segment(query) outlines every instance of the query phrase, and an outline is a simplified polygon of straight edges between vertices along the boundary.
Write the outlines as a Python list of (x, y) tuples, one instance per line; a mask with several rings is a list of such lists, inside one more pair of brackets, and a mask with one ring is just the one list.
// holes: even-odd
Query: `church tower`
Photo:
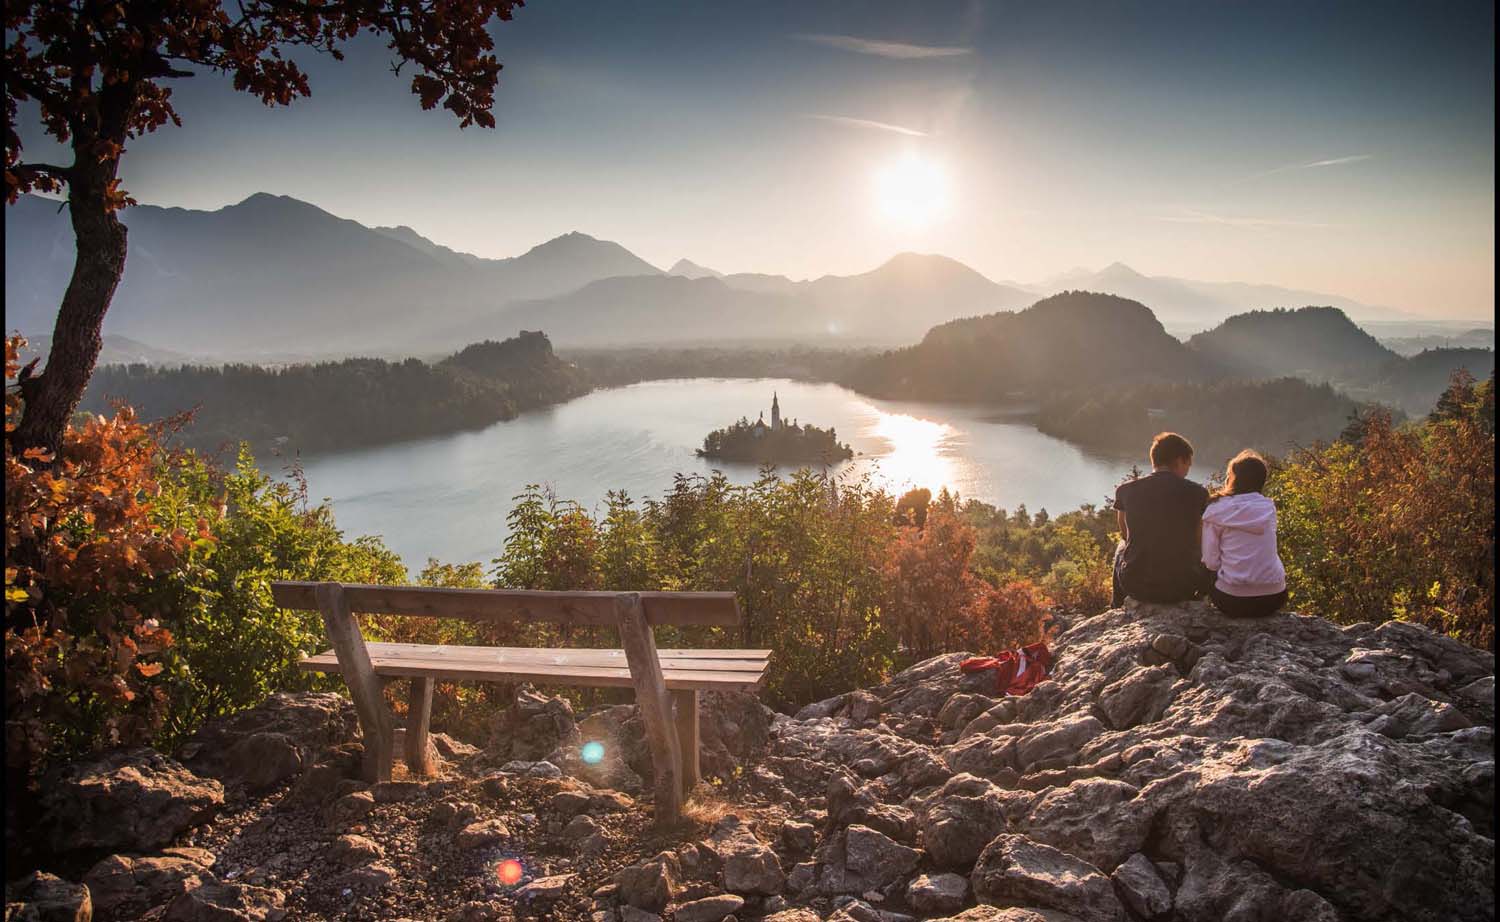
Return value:
[(773, 401), (771, 411), (772, 420), (771, 425), (773, 430), (779, 430), (782, 426), (779, 404), (777, 395), (773, 390)]

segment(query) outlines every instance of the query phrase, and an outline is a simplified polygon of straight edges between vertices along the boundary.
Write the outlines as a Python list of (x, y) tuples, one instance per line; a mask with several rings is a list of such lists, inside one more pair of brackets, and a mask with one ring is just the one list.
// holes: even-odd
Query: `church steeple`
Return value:
[(771, 409), (772, 421), (771, 425), (773, 430), (779, 430), (782, 424), (777, 393), (773, 391), (773, 401)]

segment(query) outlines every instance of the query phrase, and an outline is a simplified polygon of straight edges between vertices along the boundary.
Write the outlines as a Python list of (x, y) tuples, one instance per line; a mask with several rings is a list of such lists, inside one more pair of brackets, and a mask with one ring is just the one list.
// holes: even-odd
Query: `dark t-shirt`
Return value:
[(1124, 513), (1127, 537), (1118, 566), (1120, 582), (1127, 593), (1143, 601), (1170, 602), (1191, 598), (1201, 583), (1201, 552), (1198, 528), (1208, 500), (1208, 491), (1199, 484), (1166, 471), (1157, 471), (1148, 476), (1122, 484), (1116, 491), (1116, 507)]

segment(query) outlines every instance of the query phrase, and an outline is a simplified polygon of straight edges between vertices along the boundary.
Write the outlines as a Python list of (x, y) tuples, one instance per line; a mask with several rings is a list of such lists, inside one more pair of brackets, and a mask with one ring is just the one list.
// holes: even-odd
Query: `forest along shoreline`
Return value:
[[(194, 409), (196, 419), (179, 435), (185, 445), (215, 451), (247, 440), (256, 453), (318, 454), (477, 429), (605, 387), (683, 377), (760, 377), (836, 383), (870, 397), (1004, 408), (1033, 403), (1040, 431), (1097, 451), (1134, 454), (1158, 430), (1190, 432), (1203, 454), (1227, 457), (1246, 445), (1270, 454), (1337, 437), (1352, 418), (1382, 404), (1400, 417), (1426, 412), (1459, 367), (1481, 380), (1494, 370), (1492, 349), (1436, 348), (1405, 357), (1383, 346), (1336, 308), (1317, 307), (1244, 313), (1184, 342), (1167, 334), (1148, 306), (1115, 295), (1070, 292), (1040, 300), (1033, 307), (938, 325), (917, 345), (882, 352), (870, 349), (674, 347), (564, 350), (561, 358), (543, 331), (526, 332), (501, 342), (479, 342), (440, 360), (362, 358), (271, 368), (248, 365), (107, 365), (96, 370), (82, 408), (101, 413), (121, 398), (150, 420)], [(1223, 406), (1258, 406), (1255, 416), (1222, 413)]]

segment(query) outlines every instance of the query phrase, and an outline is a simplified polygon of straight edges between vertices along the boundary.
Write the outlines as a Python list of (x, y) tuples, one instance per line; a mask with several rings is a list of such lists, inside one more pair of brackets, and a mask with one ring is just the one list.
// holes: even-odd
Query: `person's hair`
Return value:
[(1158, 468), (1170, 465), (1179, 460), (1191, 461), (1194, 454), (1193, 446), (1182, 436), (1172, 432), (1162, 432), (1155, 436), (1150, 447), (1149, 457), (1153, 466)]
[(1267, 482), (1269, 471), (1267, 463), (1261, 455), (1250, 449), (1245, 449), (1228, 462), (1224, 485), (1217, 492), (1218, 497), (1262, 492)]

